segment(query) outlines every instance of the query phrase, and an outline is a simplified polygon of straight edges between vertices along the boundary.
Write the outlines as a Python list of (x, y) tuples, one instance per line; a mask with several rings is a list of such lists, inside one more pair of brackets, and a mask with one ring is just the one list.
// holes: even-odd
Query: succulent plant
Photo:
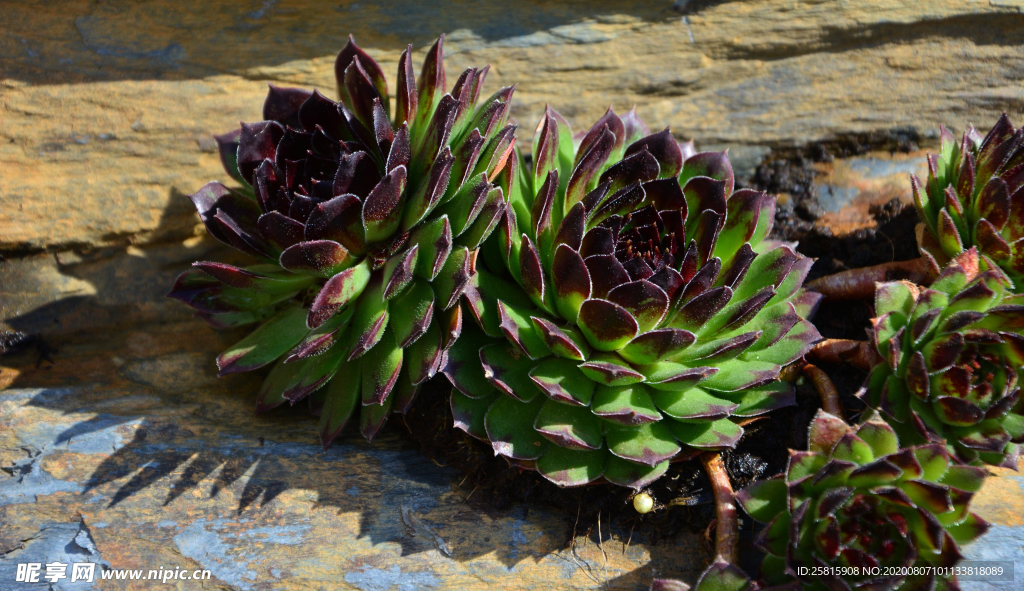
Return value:
[(1024, 295), (1010, 294), (1002, 276), (996, 270), (980, 271), (981, 260), (975, 246), (953, 258), (929, 289), (906, 282), (881, 283), (877, 288), (872, 340), (883, 360), (873, 368), (860, 395), (871, 406), (882, 411), (908, 443), (944, 438), (961, 459), (1017, 468), (1018, 443), (1024, 440), (1024, 407), (1019, 388), (1019, 375), (1024, 364)]
[(768, 586), (759, 581), (751, 580), (741, 569), (736, 566), (720, 560), (716, 560), (702, 573), (695, 584), (691, 586), (679, 580), (671, 579), (655, 579), (649, 591), (799, 591), (799, 584), (794, 582), (776, 586)]
[(680, 146), (667, 129), (651, 135), (633, 111), (621, 119), (610, 110), (576, 143), (566, 120), (548, 107), (533, 143), (533, 171), (522, 170), (518, 155), (510, 163), (518, 179), (508, 195), (509, 204), (496, 231), (481, 250), (481, 264), (463, 297), (481, 330), (468, 326), (449, 353), (443, 370), (457, 388), (451, 400), (456, 427), (491, 443), (496, 452), (562, 486), (582, 485), (600, 479), (639, 489), (664, 474), (671, 459), (735, 445), (744, 430), (729, 417), (750, 417), (793, 403), (791, 385), (777, 380), (780, 367), (803, 355), (820, 336), (805, 318), (817, 295), (798, 293), (812, 261), (766, 238), (773, 224), (775, 199), (761, 191), (735, 189), (731, 166), (725, 153), (693, 153), (689, 145)]
[[(892, 427), (874, 417), (854, 429), (836, 416), (820, 411), (809, 428), (809, 452), (791, 451), (786, 473), (754, 484), (737, 493), (737, 500), (752, 518), (766, 524), (756, 543), (766, 552), (761, 575), (768, 583), (777, 584), (797, 579), (809, 590), (862, 589), (956, 589), (951, 579), (929, 575), (900, 577), (900, 567), (954, 565), (961, 557), (958, 546), (972, 541), (986, 531), (988, 524), (967, 509), (971, 498), (984, 481), (985, 469), (959, 464), (940, 443), (902, 448)], [(833, 574), (804, 570), (800, 567), (840, 567)]]
[(359, 405), (361, 432), (371, 439), (392, 411), (405, 411), (421, 383), (436, 373), (443, 352), (457, 335), (461, 318), (456, 304), (469, 279), (476, 248), (498, 223), (512, 179), (505, 169), (514, 145), (515, 126), (506, 124), (513, 87), (503, 88), (484, 101), (479, 100), (488, 67), (466, 69), (447, 94), (441, 38), (429, 49), (418, 81), (413, 74), (410, 45), (399, 60), (396, 96), (390, 97), (382, 69), (351, 38), (335, 62), (340, 104), (315, 91), (271, 86), (260, 121), (218, 138), (226, 169), (243, 186), (237, 190), (212, 181), (191, 197), (211, 235), (259, 261), (243, 268), (215, 262), (200, 262), (179, 277), (170, 295), (193, 306), (205, 320), (220, 328), (264, 323), (217, 358), (221, 375), (256, 369), (276, 362), (259, 392), (257, 412), (310, 396), (310, 404), (321, 416), (321, 439), (326, 448)]
[(938, 270), (951, 259), (972, 246), (978, 247), (985, 270), (1001, 271), (1010, 279), (1015, 292), (1024, 292), (1024, 190), (1024, 128), (1015, 130), (1005, 113), (983, 139), (973, 125), (966, 130), (959, 144), (947, 129), (941, 128), (941, 153), (928, 156), (928, 178), (922, 192), (918, 178), (912, 176), (912, 186), (915, 202), (923, 223), (918, 226), (918, 242), (922, 254), (932, 260)]

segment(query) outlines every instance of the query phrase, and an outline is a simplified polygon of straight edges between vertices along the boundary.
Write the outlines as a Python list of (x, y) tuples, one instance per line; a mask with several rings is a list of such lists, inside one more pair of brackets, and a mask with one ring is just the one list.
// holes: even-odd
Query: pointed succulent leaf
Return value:
[(829, 455), (835, 446), (843, 437), (852, 433), (851, 429), (845, 421), (820, 409), (811, 424), (809, 432), (809, 451)]
[(281, 395), (293, 404), (309, 395), (320, 388), (330, 380), (344, 361), (344, 350), (340, 347), (333, 347), (322, 354), (292, 362), (300, 368), (284, 386)]
[(386, 397), (383, 403), (379, 405), (375, 404), (367, 405), (362, 406), (360, 410), (360, 432), (367, 441), (372, 441), (384, 426), (391, 411), (393, 401), (393, 397)]
[(491, 186), (484, 174), (479, 174), (471, 179), (460, 188), (451, 200), (445, 203), (435, 211), (435, 215), (448, 217), (451, 223), (453, 236), (457, 236), (467, 229), (480, 213), (486, 203)]
[(753, 591), (757, 588), (743, 572), (740, 568), (722, 561), (717, 561), (709, 566), (701, 575), (693, 591)]
[(286, 388), (294, 379), (301, 370), (305, 361), (297, 363), (284, 363), (284, 360), (279, 360), (270, 371), (261, 386), (257, 394), (256, 411), (257, 416), (266, 411), (281, 405), (289, 401), (282, 395)]
[(653, 466), (649, 466), (621, 459), (613, 455), (607, 455), (604, 478), (614, 484), (639, 490), (655, 481), (667, 472), (670, 462), (667, 460)]
[(866, 464), (874, 460), (874, 455), (869, 445), (864, 441), (852, 433), (848, 433), (841, 438), (836, 444), (831, 453), (831, 457), (836, 460), (847, 461), (860, 465)]
[(403, 355), (403, 350), (397, 341), (393, 331), (387, 330), (377, 344), (370, 349), (359, 361), (361, 368), (361, 398), (363, 406), (374, 405), (383, 405), (397, 382), (402, 367)]
[(492, 391), (490, 395), (477, 398), (471, 398), (456, 390), (451, 393), (451, 409), (454, 427), (482, 441), (487, 441), (487, 435), (485, 425), (485, 416), (491, 405), (496, 401), (500, 394)]
[(612, 386), (598, 385), (594, 394), (591, 404), (593, 414), (609, 421), (628, 426), (633, 426), (661, 420), (663, 416), (658, 411), (651, 397), (651, 392), (641, 384), (622, 386)]
[(581, 305), (578, 320), (578, 325), (591, 346), (600, 351), (612, 351), (620, 348), (634, 338), (639, 331), (639, 326), (637, 321), (627, 309), (610, 301), (602, 299), (591, 299), (586, 301)]
[(821, 340), (821, 336), (813, 325), (801, 317), (786, 334), (771, 345), (758, 351), (752, 351), (742, 355), (745, 360), (774, 363), (781, 366), (785, 366), (802, 357), (811, 350), (814, 344)]
[(222, 284), (239, 289), (257, 291), (270, 294), (279, 293), (293, 293), (304, 288), (312, 282), (311, 278), (294, 275), (263, 272), (255, 267), (241, 268), (214, 262), (197, 262), (192, 265), (204, 274), (215, 279)]
[(305, 322), (306, 311), (300, 308), (288, 306), (256, 330), (218, 356), (217, 361), (220, 375), (247, 371), (267, 365), (285, 353), (301, 341), (309, 331)]
[(963, 466), (955, 465), (950, 467), (940, 480), (941, 484), (970, 493), (977, 492), (981, 487), (986, 476), (984, 468), (973, 466)]
[(356, 303), (347, 337), (342, 346), (348, 351), (348, 361), (353, 360), (361, 356), (379, 342), (385, 332), (389, 319), (388, 303), (382, 296), (383, 290), (380, 273), (372, 276), (363, 293)]
[(688, 331), (672, 328), (663, 328), (640, 334), (634, 338), (620, 349), (619, 354), (626, 360), (637, 365), (650, 365), (662, 359), (670, 359), (675, 357), (696, 341), (695, 335)]
[(352, 310), (348, 308), (345, 312), (336, 315), (317, 328), (310, 331), (302, 341), (286, 354), (286, 363), (324, 353), (338, 343), (344, 335)]
[(679, 420), (705, 420), (712, 421), (729, 417), (739, 404), (713, 395), (700, 388), (691, 388), (683, 391), (657, 391), (653, 393), (654, 404), (665, 414)]
[(485, 431), (496, 454), (519, 460), (535, 460), (547, 449), (563, 449), (556, 446), (546, 445), (547, 441), (533, 428), (539, 412), (548, 399), (538, 396), (530, 402), (521, 402), (509, 396), (499, 396), (488, 410), (485, 419)]
[(785, 482), (780, 476), (760, 481), (743, 489), (736, 494), (736, 499), (747, 513), (754, 519), (765, 524), (787, 510), (787, 487)]
[(395, 122), (397, 126), (403, 123), (412, 124), (416, 115), (418, 103), (418, 96), (415, 77), (411, 61), (412, 45), (408, 45), (399, 58), (397, 82)]
[(537, 387), (553, 400), (566, 404), (582, 406), (589, 406), (595, 389), (595, 383), (582, 373), (573, 361), (555, 357), (550, 357), (537, 364), (529, 373), (529, 377)]
[(726, 182), (726, 194), (732, 194), (734, 187), (734, 177), (732, 167), (725, 152), (705, 152), (691, 156), (684, 161), (682, 170), (679, 176), (681, 184), (685, 186), (689, 179), (700, 176), (707, 177)]
[(316, 328), (320, 326), (363, 292), (371, 279), (371, 272), (368, 262), (364, 261), (331, 277), (320, 290), (310, 307), (305, 324), (310, 328)]
[(495, 187), (489, 191), (483, 207), (473, 223), (458, 238), (457, 243), (471, 249), (477, 249), (497, 226), (507, 206), (501, 187)]
[(579, 364), (580, 370), (589, 378), (597, 383), (612, 386), (623, 386), (638, 383), (645, 380), (645, 374), (632, 367), (621, 358), (613, 353), (596, 353), (589, 356), (584, 363)]
[(519, 348), (522, 353), (533, 359), (538, 359), (548, 354), (549, 350), (546, 346), (540, 333), (532, 321), (528, 310), (506, 303), (499, 299), (497, 301), (499, 328), (508, 340)]
[(658, 178), (660, 168), (657, 160), (647, 149), (642, 149), (612, 165), (599, 177), (598, 185), (608, 183), (607, 194), (614, 194), (624, 187), (635, 184), (648, 182)]
[(454, 187), (461, 187), (461, 184), (451, 183), (453, 165), (455, 160), (449, 147), (445, 146), (437, 156), (430, 168), (429, 172), (425, 181), (421, 182), (415, 192), (410, 195), (406, 203), (401, 226), (402, 230), (407, 230), (417, 225), (440, 203), (448, 190), (452, 188), (454, 196)]
[(481, 330), (470, 324), (458, 340), (448, 349), (444, 366), (440, 368), (455, 388), (467, 396), (475, 398), (491, 394), (493, 388), (481, 369), (481, 347), (494, 343)]
[(734, 359), (717, 365), (718, 372), (707, 378), (703, 385), (706, 389), (724, 392), (734, 392), (768, 383), (776, 380), (781, 367), (773, 363), (761, 361), (746, 361), (738, 359)]
[(562, 487), (572, 487), (588, 484), (600, 478), (604, 472), (607, 454), (604, 450), (591, 450), (585, 451), (569, 449), (552, 445), (547, 447), (543, 454), (537, 461), (537, 470), (548, 480)]
[(309, 215), (304, 228), (304, 237), (306, 241), (333, 241), (339, 243), (352, 254), (359, 255), (364, 252), (366, 243), (365, 234), (362, 225), (362, 204), (357, 196), (350, 194), (343, 194), (329, 200), (317, 204)]
[(959, 333), (953, 333), (932, 340), (923, 348), (922, 353), (929, 372), (934, 373), (943, 371), (949, 368), (957, 359), (964, 347), (964, 337)]
[(653, 467), (679, 453), (681, 449), (674, 436), (672, 431), (663, 421), (645, 423), (634, 426), (623, 426), (609, 424), (606, 428), (606, 438), (610, 452), (617, 457)]
[(759, 416), (774, 410), (796, 405), (795, 389), (789, 382), (780, 381), (771, 382), (744, 390), (737, 401), (739, 406), (732, 412), (733, 416), (744, 417)]
[(950, 457), (944, 449), (936, 445), (926, 445), (914, 447), (914, 454), (916, 459), (923, 471), (920, 480), (930, 482), (935, 482), (939, 481), (951, 465)]
[(606, 297), (608, 301), (620, 306), (630, 314), (637, 324), (639, 332), (645, 332), (656, 327), (664, 317), (669, 307), (669, 297), (660, 287), (646, 280), (640, 280), (623, 284), (611, 290)]
[[(451, 362), (451, 356), (445, 356), (446, 351), (443, 347), (444, 343), (440, 325), (435, 318), (428, 326), (426, 332), (406, 349), (403, 360), (407, 367), (402, 371), (408, 373), (409, 381), (414, 385), (418, 385), (433, 377), (440, 368), (439, 365), (446, 359)], [(478, 381), (482, 381), (478, 371), (474, 371), (473, 375)], [(490, 391), (487, 387), (480, 390), (481, 395)], [(473, 353), (475, 358), (476, 349)]]
[(453, 244), (451, 229), (447, 216), (442, 215), (418, 227), (409, 238), (410, 250), (416, 247), (418, 251), (413, 272), (418, 277), (431, 281), (437, 277), (452, 250)]
[(719, 368), (713, 367), (692, 367), (677, 363), (664, 361), (639, 368), (646, 379), (646, 383), (653, 388), (660, 390), (679, 391), (685, 391), (715, 375), (719, 372)]
[(659, 165), (659, 178), (668, 178), (677, 177), (682, 169), (684, 158), (677, 142), (668, 129), (643, 137), (630, 144), (625, 151), (625, 156), (628, 157), (645, 150), (650, 153)]
[(527, 235), (523, 233), (522, 238), (520, 254), (517, 267), (520, 275), (520, 284), (533, 302), (542, 309), (548, 311), (553, 307), (546, 302), (553, 296), (548, 291), (545, 280), (545, 273), (540, 254), (534, 244)]
[(541, 408), (536, 418), (534, 425), (535, 430), (556, 445), (565, 448), (585, 450), (595, 450), (602, 448), (603, 428), (601, 420), (592, 414), (588, 408), (566, 404), (553, 400), (548, 400)]
[(707, 449), (723, 449), (733, 447), (739, 440), (743, 433), (743, 428), (728, 419), (720, 419), (713, 421), (685, 422), (673, 420), (666, 421), (676, 439), (680, 442), (693, 447)]
[[(540, 122), (534, 135), (533, 151), (534, 167), (533, 186), (538, 188), (551, 177), (551, 172), (555, 173), (554, 188), (557, 189), (557, 178), (559, 150), (559, 132), (557, 120), (550, 113), (545, 113)], [(544, 191), (537, 191), (538, 195), (542, 195)]]
[(343, 429), (356, 408), (360, 397), (360, 379), (358, 375), (358, 364), (342, 364), (338, 371), (325, 388), (326, 394), (324, 404), (320, 417), (320, 439), (325, 451)]
[(561, 211), (568, 212), (576, 203), (580, 202), (590, 187), (591, 180), (596, 179), (601, 169), (609, 158), (616, 143), (616, 138), (613, 132), (606, 128), (599, 132), (586, 151), (581, 146), (578, 157), (571, 176), (568, 180), (565, 196)]
[(517, 349), (506, 344), (490, 344), (479, 349), (479, 360), (482, 366), (484, 377), (495, 387), (509, 396), (521, 401), (526, 402), (534, 400), (541, 392), (537, 387), (530, 374), (535, 364)]
[(453, 249), (445, 261), (439, 273), (433, 283), (437, 303), (441, 305), (441, 310), (446, 310), (455, 305), (465, 289), (471, 277), (471, 270), (470, 251), (464, 247), (458, 247)]
[(407, 179), (406, 166), (398, 166), (384, 177), (368, 195), (363, 205), (362, 213), (363, 225), (367, 242), (372, 243), (382, 241), (388, 238), (398, 230), (401, 221), (402, 207)]
[(432, 321), (434, 306), (434, 295), (429, 283), (417, 280), (395, 299), (389, 309), (392, 316), (391, 322), (398, 345), (403, 348), (407, 347), (425, 334)]
[(571, 325), (559, 326), (545, 319), (534, 316), (530, 318), (536, 330), (543, 340), (545, 345), (557, 356), (584, 362), (589, 352), (589, 347), (579, 330)]
[(382, 297), (386, 300), (394, 297), (405, 289), (413, 279), (413, 271), (416, 265), (418, 253), (418, 246), (414, 244), (410, 248), (386, 261), (382, 270), (383, 293)]
[(884, 459), (880, 459), (854, 469), (849, 475), (848, 482), (851, 486), (866, 488), (888, 485), (902, 476), (902, 472), (898, 467)]
[(577, 320), (581, 306), (590, 296), (592, 291), (590, 275), (583, 259), (577, 251), (565, 244), (560, 244), (556, 250), (552, 264), (552, 274), (556, 306), (561, 316), (571, 323)]
[(887, 424), (883, 421), (876, 419), (864, 423), (859, 427), (856, 433), (858, 437), (865, 441), (871, 447), (874, 457), (878, 458), (899, 452), (900, 447), (898, 439), (895, 431)]

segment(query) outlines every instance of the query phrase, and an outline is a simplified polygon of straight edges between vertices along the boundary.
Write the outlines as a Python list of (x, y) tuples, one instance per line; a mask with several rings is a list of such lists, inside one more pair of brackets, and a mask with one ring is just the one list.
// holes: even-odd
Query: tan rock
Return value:
[[(333, 56), (349, 32), (391, 72), (402, 49), (411, 41), (422, 51), (438, 33), (448, 32), (448, 63), (452, 71), (473, 64), (493, 63), (490, 85), (519, 83), (514, 112), (527, 139), (545, 102), (550, 102), (582, 129), (611, 104), (622, 111), (634, 104), (653, 128), (671, 124), (676, 133), (713, 147), (732, 146), (737, 156), (746, 148), (797, 144), (843, 134), (910, 126), (929, 133), (941, 123), (960, 128), (969, 120), (985, 125), (1005, 109), (1018, 116), (1024, 94), (1019, 83), (1024, 47), (1015, 41), (1024, 22), (1019, 1), (955, 0), (912, 2), (749, 0), (674, 10), (668, 1), (625, 6), (612, 1), (448, 3), (443, 11), (414, 2), (388, 8), (365, 2), (324, 3), (309, 1), (251, 6), (212, 0), (185, 12), (178, 3), (162, 0), (146, 3), (24, 2), (6, 8), (0, 36), (0, 61), (6, 74), (0, 93), (0, 166), (0, 249), (48, 249), (147, 241), (190, 234), (195, 223), (185, 196), (212, 178), (224, 178), (208, 135), (258, 117), (266, 81), (317, 87), (333, 96)], [(748, 150), (749, 159), (765, 153)]]

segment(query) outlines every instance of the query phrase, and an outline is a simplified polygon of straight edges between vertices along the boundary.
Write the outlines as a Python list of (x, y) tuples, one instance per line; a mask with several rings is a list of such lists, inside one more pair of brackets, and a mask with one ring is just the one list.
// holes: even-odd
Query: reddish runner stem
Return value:
[(808, 362), (802, 358), (782, 368), (779, 375), (779, 380), (792, 383), (798, 378), (801, 373), (803, 366)]
[(718, 452), (705, 452), (700, 457), (705, 470), (711, 484), (716, 507), (716, 561), (724, 561), (730, 564), (736, 564), (737, 560), (738, 532), (738, 518), (734, 492), (723, 462), (721, 456)]
[(882, 360), (870, 342), (844, 339), (825, 339), (814, 346), (807, 354), (807, 358), (822, 363), (848, 363), (859, 369), (867, 371)]
[(931, 283), (936, 276), (936, 272), (927, 260), (923, 257), (907, 261), (899, 261), (845, 271), (818, 278), (808, 283), (806, 288), (821, 293), (826, 299), (835, 300), (868, 299), (874, 296), (876, 282), (907, 280), (917, 284), (926, 285)]
[(804, 374), (809, 378), (820, 396), (823, 410), (835, 416), (845, 420), (843, 409), (839, 399), (838, 391), (831, 380), (825, 372), (813, 364), (806, 364), (803, 369)]

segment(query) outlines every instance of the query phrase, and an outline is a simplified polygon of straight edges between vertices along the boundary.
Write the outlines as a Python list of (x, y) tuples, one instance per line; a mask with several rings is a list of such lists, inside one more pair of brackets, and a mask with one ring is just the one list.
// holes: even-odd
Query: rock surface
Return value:
[(728, 147), (747, 169), (769, 149), (857, 133), (912, 129), (933, 135), (940, 123), (959, 129), (970, 121), (989, 125), (1002, 110), (1018, 116), (1024, 104), (1024, 46), (1018, 42), (1024, 23), (1023, 0), (936, 0), (928, 2), (826, 0), (660, 1), (625, 5), (609, 0), (473, 2), (330, 3), (302, 0), (287, 3), (211, 0), (185, 12), (172, 0), (55, 3), (37, 0), (8, 5), (0, 31), (0, 118), (5, 122), (0, 130), (0, 250), (29, 250), (136, 243), (189, 235), (194, 221), (184, 196), (209, 179), (222, 177), (210, 135), (257, 118), (267, 82), (316, 87), (334, 96), (333, 57), (351, 32), (391, 75), (406, 43), (413, 42), (420, 53), (440, 32), (446, 32), (449, 69), (491, 63), (490, 88), (518, 82), (514, 112), (526, 141), (546, 101), (562, 111), (579, 129), (589, 125), (610, 104), (621, 112), (634, 104), (653, 128), (669, 125), (681, 137), (696, 138), (703, 147)]
[[(215, 332), (191, 317), (186, 307), (163, 297), (176, 274), (198, 258), (231, 261), (231, 254), (204, 235), (187, 195), (212, 178), (224, 178), (210, 134), (258, 117), (267, 82), (318, 87), (333, 96), (333, 56), (350, 32), (391, 73), (407, 41), (421, 52), (444, 30), (449, 70), (491, 62), (490, 87), (518, 82), (514, 111), (525, 146), (546, 100), (582, 129), (612, 104), (620, 112), (634, 104), (653, 129), (666, 125), (705, 148), (728, 147), (741, 173), (772, 152), (837, 138), (898, 136), (926, 148), (938, 125), (988, 124), (1004, 110), (1019, 123), (1022, 107), (1024, 0), (894, 1), (668, 0), (624, 6), (611, 0), (394, 3), (208, 0), (188, 10), (171, 1), (27, 1), (4, 6), (0, 42), (0, 328), (32, 335), (15, 355), (0, 357), (0, 588), (6, 589), (18, 562), (57, 560), (144, 569), (179, 566), (213, 571), (205, 589), (646, 589), (655, 574), (693, 580), (709, 559), (706, 544), (695, 534), (657, 545), (636, 542), (620, 524), (568, 540), (563, 517), (524, 505), (499, 513), (473, 500), (452, 469), (434, 466), (391, 431), (371, 446), (352, 435), (323, 454), (316, 443), (313, 422), (300, 408), (253, 419), (251, 401), (259, 376), (214, 377), (212, 357), (240, 335)], [(908, 198), (906, 173), (922, 167), (921, 151), (902, 156), (875, 152), (818, 166), (815, 187), (824, 216), (819, 222), (839, 234), (864, 225), (868, 205)], [(1024, 480), (1001, 470), (977, 498), (978, 512), (998, 525), (987, 539), (966, 549), (969, 559), (1013, 559), (1024, 577)], [(95, 584), (95, 588), (152, 589), (146, 581)], [(408, 529), (400, 516), (405, 506), (428, 528)], [(91, 588), (64, 580), (55, 589)], [(1000, 588), (968, 582), (967, 589)]]

